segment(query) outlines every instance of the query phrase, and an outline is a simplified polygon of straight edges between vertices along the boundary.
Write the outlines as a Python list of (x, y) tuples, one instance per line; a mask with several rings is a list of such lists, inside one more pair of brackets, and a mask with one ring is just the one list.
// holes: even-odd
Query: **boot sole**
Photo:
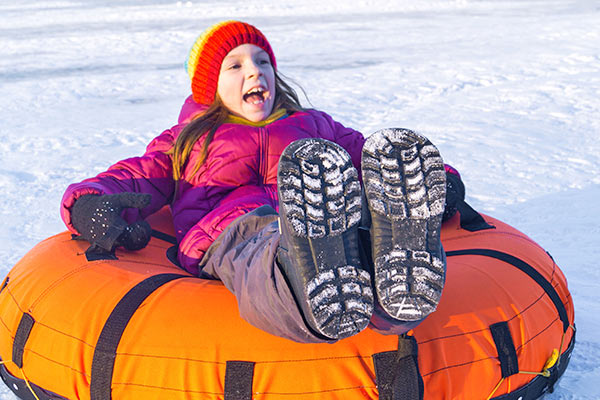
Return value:
[(357, 334), (368, 325), (373, 311), (373, 297), (369, 273), (361, 268), (358, 253), (358, 227), (361, 217), (361, 191), (358, 175), (347, 152), (337, 144), (321, 139), (305, 139), (294, 142), (287, 147), (280, 158), (278, 174), (278, 185), (281, 222), (291, 234), (292, 247), (297, 251), (307, 252), (300, 259), (313, 259), (311, 265), (298, 265), (298, 271), (288, 271), (287, 275), (298, 302), (308, 323), (321, 334), (333, 339), (339, 339)]
[(362, 171), (366, 197), (372, 220), (371, 235), (374, 265), (374, 286), (379, 303), (390, 316), (403, 321), (419, 321), (435, 310), (440, 299), (445, 279), (445, 258), (440, 239), (441, 222), (444, 210), (446, 185), (444, 164), (437, 149), (424, 137), (406, 129), (386, 129), (374, 133), (368, 138), (363, 148), (362, 159)]

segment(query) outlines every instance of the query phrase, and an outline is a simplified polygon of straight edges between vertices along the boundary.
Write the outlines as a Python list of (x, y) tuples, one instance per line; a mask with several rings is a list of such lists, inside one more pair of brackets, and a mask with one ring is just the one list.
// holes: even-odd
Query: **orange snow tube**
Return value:
[(564, 372), (574, 345), (574, 311), (565, 276), (547, 253), (525, 235), (499, 221), (484, 217), (494, 228), (471, 232), (461, 228), (458, 215), (443, 225), (443, 243), (448, 256), (447, 280), (438, 309), (406, 337), (383, 336), (369, 329), (334, 344), (301, 344), (273, 336), (253, 327), (239, 317), (235, 297), (218, 281), (203, 280), (189, 275), (170, 261), (175, 251), (169, 212), (164, 210), (149, 219), (156, 233), (146, 249), (138, 252), (116, 251), (116, 259), (87, 260), (87, 242), (73, 240), (67, 231), (42, 241), (17, 263), (2, 284), (0, 294), (0, 350), (2, 379), (22, 399), (255, 399), (259, 400), (318, 399), (385, 399), (414, 397), (424, 387), (424, 399), (533, 399), (544, 395)]

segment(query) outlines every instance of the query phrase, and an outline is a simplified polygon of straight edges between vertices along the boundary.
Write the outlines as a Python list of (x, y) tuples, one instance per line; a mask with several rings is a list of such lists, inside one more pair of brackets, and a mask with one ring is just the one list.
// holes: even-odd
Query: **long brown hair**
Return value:
[[(191, 153), (194, 145), (205, 135), (202, 151), (199, 159), (193, 170), (192, 175), (196, 174), (206, 159), (209, 146), (217, 129), (224, 123), (230, 113), (217, 94), (215, 100), (208, 109), (197, 117), (186, 126), (178, 136), (173, 147), (168, 154), (172, 154), (173, 172), (173, 178), (177, 182), (182, 178), (185, 167)], [(284, 109), (289, 113), (291, 113), (302, 110), (298, 96), (294, 89), (281, 78), (279, 74), (275, 70), (275, 85), (276, 93), (273, 110)]]

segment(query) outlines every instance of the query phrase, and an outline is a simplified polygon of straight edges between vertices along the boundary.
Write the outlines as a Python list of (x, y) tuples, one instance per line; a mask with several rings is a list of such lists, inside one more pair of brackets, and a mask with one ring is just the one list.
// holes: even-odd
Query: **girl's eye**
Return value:
[(258, 61), (260, 65), (265, 65), (270, 64), (270, 61), (266, 59), (262, 59)]
[(238, 64), (233, 64), (229, 66), (228, 69), (239, 69), (241, 66)]

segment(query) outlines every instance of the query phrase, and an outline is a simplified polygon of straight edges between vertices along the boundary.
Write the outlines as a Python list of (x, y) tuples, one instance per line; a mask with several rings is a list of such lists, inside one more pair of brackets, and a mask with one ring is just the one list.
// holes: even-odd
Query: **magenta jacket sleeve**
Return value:
[(118, 162), (110, 167), (107, 171), (100, 173), (96, 177), (87, 179), (79, 183), (71, 184), (64, 193), (61, 204), (61, 216), (68, 229), (73, 233), (77, 233), (71, 222), (71, 209), (77, 198), (87, 194), (109, 194), (126, 192), (147, 193), (152, 195), (151, 204), (143, 209), (125, 209), (123, 216), (129, 224), (151, 214), (170, 202), (174, 191), (174, 181), (172, 175), (172, 161), (170, 155), (165, 153), (172, 148), (174, 141), (174, 135), (172, 130), (166, 130), (148, 145), (144, 154), (140, 157), (129, 158)]

